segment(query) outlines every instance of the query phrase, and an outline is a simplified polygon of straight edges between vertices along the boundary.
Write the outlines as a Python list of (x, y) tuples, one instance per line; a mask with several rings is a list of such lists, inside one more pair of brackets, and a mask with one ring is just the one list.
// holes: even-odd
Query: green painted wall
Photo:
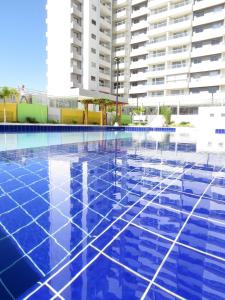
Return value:
[(48, 107), (44, 105), (36, 104), (32, 104), (20, 103), (22, 104), (18, 104), (18, 121), (21, 122), (26, 122), (27, 117), (32, 118), (34, 118), (37, 122), (42, 123), (47, 123), (48, 119)]

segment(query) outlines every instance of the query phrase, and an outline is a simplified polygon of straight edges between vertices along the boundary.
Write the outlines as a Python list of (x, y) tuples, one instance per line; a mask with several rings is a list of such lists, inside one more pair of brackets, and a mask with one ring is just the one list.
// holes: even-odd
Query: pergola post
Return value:
[(88, 103), (84, 103), (84, 109), (85, 107), (84, 116), (84, 124), (87, 125), (88, 125)]
[(120, 103), (118, 106), (119, 110), (118, 108), (118, 123), (121, 127), (122, 121), (122, 106)]

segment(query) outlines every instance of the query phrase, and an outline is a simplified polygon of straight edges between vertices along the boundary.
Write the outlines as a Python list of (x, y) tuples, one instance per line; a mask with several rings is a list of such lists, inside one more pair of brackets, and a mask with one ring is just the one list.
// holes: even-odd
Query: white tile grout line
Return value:
[(51, 298), (53, 298), (56, 297), (62, 299), (60, 300), (64, 300), (64, 299), (52, 286), (47, 283), (45, 283), (45, 285), (48, 289), (52, 291), (54, 295), (55, 296)]
[[(211, 185), (215, 179), (215, 176), (211, 181), (210, 183), (205, 190), (199, 199), (193, 207), (191, 212), (189, 214), (187, 218), (183, 224), (181, 228), (171, 246), (164, 258), (157, 270), (153, 278), (152, 277), (152, 281), (147, 288), (143, 294), (141, 300), (144, 300), (146, 297), (151, 288), (153, 281), (154, 283), (158, 275), (165, 263), (173, 249), (187, 223), (191, 217), (195, 209), (196, 208), (203, 197), (204, 194)], [(223, 168), (222, 166), (221, 171)]]
[(1, 278), (0, 281), (0, 282), (3, 286), (7, 292), (13, 300), (16, 300), (14, 296), (12, 294), (8, 288), (4, 283)]
[[(134, 203), (123, 213), (117, 218), (105, 229), (88, 244), (79, 252), (68, 262), (53, 274), (45, 281), (48, 282), (62, 270), (72, 262), (83, 252), (96, 240), (108, 230), (125, 214), (131, 209), (138, 203), (141, 201), (146, 194), (145, 194)], [(184, 165), (180, 166), (175, 166), (176, 170), (171, 174), (168, 177), (172, 176), (177, 173), (177, 169), (180, 170), (185, 168), (186, 166), (187, 165)], [(185, 170), (185, 172), (192, 168), (193, 168), (194, 165), (192, 165), (189, 163), (188, 162), (187, 166), (191, 166)], [(32, 292), (31, 292), (26, 299), (32, 295), (34, 293)], [(183, 170), (183, 173), (179, 174), (178, 178), (179, 177), (182, 176), (184, 172)], [(155, 188), (161, 184), (161, 181), (157, 186), (153, 187)], [(88, 267), (90, 263), (88, 263), (87, 266)], [(160, 193), (164, 191), (162, 190), (161, 190)], [(93, 261), (98, 258), (96, 257)], [(118, 233), (122, 233), (122, 230), (121, 232)], [(176, 177), (175, 181), (177, 179)], [(165, 180), (164, 178), (163, 182)], [(86, 269), (86, 267), (83, 268)], [(167, 189), (167, 186), (166, 187)], [(91, 261), (92, 263), (92, 260)]]
[(111, 171), (111, 170), (110, 169), (110, 171)]
[[(110, 256), (101, 250), (96, 247), (97, 246), (92, 245), (89, 247), (91, 247), (111, 261), (120, 266), (129, 272), (149, 283), (151, 283), (151, 280), (147, 278), (139, 273), (135, 271), (129, 267), (121, 263)], [(157, 287), (164, 290), (167, 293), (174, 296), (179, 299), (183, 299), (182, 300), (184, 299), (182, 298), (176, 294), (169, 290), (163, 287), (162, 287), (158, 284), (157, 283)], [(156, 285), (155, 282), (154, 285)]]
[[(225, 258), (220, 257), (216, 255), (210, 253), (191, 246), (177, 241), (176, 244), (192, 250), (199, 253), (206, 255), (221, 261), (225, 262)], [(148, 229), (137, 224), (132, 222), (130, 225), (134, 225), (133, 226), (138, 228), (151, 234), (161, 238), (170, 242), (171, 243), (173, 243), (175, 239), (169, 238), (163, 235)], [(127, 223), (128, 223), (128, 221), (122, 218), (123, 221)]]
[[(100, 235), (98, 236), (87, 245), (84, 249), (91, 245), (112, 226), (117, 221), (121, 219), (124, 214), (125, 214), (139, 202), (141, 201), (143, 196), (141, 198), (137, 200), (134, 204), (130, 206), (130, 208), (126, 210), (123, 214), (111, 223), (106, 229), (102, 231)], [(82, 272), (81, 271), (79, 272), (59, 291), (60, 293), (64, 291), (80, 274), (89, 267), (89, 265), (93, 263), (99, 256), (100, 255), (96, 255), (87, 265), (83, 267)], [(115, 235), (112, 239), (102, 250), (103, 251), (126, 229), (129, 225), (129, 222), (124, 228)], [(130, 222), (134, 220), (138, 214), (139, 214), (149, 205), (147, 204)], [(59, 273), (61, 270), (60, 268), (55, 274), (55, 275)], [(54, 277), (54, 275), (52, 275), (47, 281), (51, 280), (52, 277)], [(193, 164), (190, 168), (186, 169), (186, 171), (193, 167)], [(73, 257), (75, 258), (71, 260), (71, 262), (75, 260), (76, 257)], [(149, 202), (150, 204), (154, 199), (154, 198)], [(164, 190), (165, 189), (161, 190), (159, 194)], [(68, 262), (65, 266), (66, 266), (70, 263)], [(183, 174), (179, 175), (182, 176)], [(183, 168), (185, 167), (184, 165)], [(190, 165), (189, 163), (188, 165)], [(172, 177), (172, 174), (171, 175)]]

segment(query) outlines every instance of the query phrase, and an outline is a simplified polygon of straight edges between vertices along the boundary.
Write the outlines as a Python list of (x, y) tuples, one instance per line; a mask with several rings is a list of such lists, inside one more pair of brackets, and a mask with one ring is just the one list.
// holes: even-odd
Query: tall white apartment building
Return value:
[(48, 0), (47, 8), (48, 38), (48, 93), (61, 95), (73, 92), (73, 88), (80, 88), (108, 93), (115, 94), (117, 85), (117, 70), (113, 57), (120, 57), (118, 80), (118, 87), (119, 95), (129, 100), (130, 105), (143, 105), (150, 108), (159, 105), (197, 106), (224, 97), (225, 93), (225, 0), (68, 0)]
[(48, 93), (51, 95), (68, 96), (72, 96), (76, 94), (78, 89), (84, 89), (88, 91), (97, 91), (111, 94), (112, 84), (111, 76), (112, 72), (111, 68), (112, 64), (112, 54), (111, 50), (112, 46), (112, 7), (111, 0), (47, 0), (47, 51), (48, 55), (47, 60), (48, 71), (47, 75), (48, 83)]

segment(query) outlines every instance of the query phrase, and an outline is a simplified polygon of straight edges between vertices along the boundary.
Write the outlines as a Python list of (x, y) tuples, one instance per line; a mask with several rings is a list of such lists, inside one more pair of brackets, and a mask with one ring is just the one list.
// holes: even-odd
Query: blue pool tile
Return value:
[(180, 236), (178, 241), (184, 244), (192, 246), (205, 252), (213, 254), (219, 257), (225, 258), (225, 223), (217, 223), (209, 222), (206, 220), (200, 219), (195, 217), (191, 217), (182, 232)]
[(78, 214), (73, 218), (72, 219), (73, 222), (78, 225), (78, 227), (82, 228), (86, 233), (91, 233), (92, 231), (98, 224), (102, 219), (102, 217), (98, 214), (87, 208), (86, 208)]
[(1, 189), (2, 187), (3, 191), (7, 193), (7, 192), (11, 192), (24, 186), (24, 184), (19, 181), (15, 179), (11, 179), (13, 180), (10, 180), (1, 184)]
[(87, 207), (80, 201), (74, 197), (71, 196), (66, 199), (67, 200), (57, 205), (57, 209), (65, 216), (68, 218), (72, 218), (85, 208)]
[[(11, 233), (15, 232), (17, 230), (26, 225), (32, 221), (31, 217), (27, 214), (19, 207), (18, 207), (12, 211), (1, 216), (1, 222), (6, 229)], [(15, 221), (16, 219), (16, 223)]]
[(156, 203), (182, 211), (186, 212), (190, 212), (193, 208), (194, 206), (197, 202), (199, 198), (199, 196), (197, 196), (190, 194), (182, 193), (170, 190), (171, 189), (167, 189), (164, 191), (158, 196), (154, 199), (153, 203)]
[(219, 201), (212, 199), (206, 198), (202, 198), (196, 208), (194, 212), (195, 215), (200, 215), (200, 216), (209, 218), (217, 220), (225, 221), (225, 201)]
[[(42, 286), (41, 288), (32, 295), (29, 296), (29, 300), (47, 300), (51, 299), (54, 295), (54, 293), (46, 286)], [(24, 297), (22, 298), (21, 299), (21, 300), (25, 298)], [(29, 295), (28, 293), (27, 297)]]
[(116, 202), (112, 201), (105, 197), (101, 195), (99, 197), (92, 202), (89, 206), (89, 207), (97, 213), (102, 215), (103, 216), (107, 216), (108, 213), (117, 205)]
[(14, 234), (14, 236), (17, 241), (18, 242), (25, 252), (29, 252), (32, 249), (38, 245), (48, 236), (47, 234), (41, 227), (34, 223), (31, 224), (23, 228)]
[(11, 193), (9, 193), (10, 197), (17, 203), (20, 205), (21, 205), (37, 197), (37, 194), (34, 192), (28, 187), (23, 187)]
[(11, 237), (6, 237), (4, 234), (4, 239), (1, 239), (0, 242), (1, 255), (0, 258), (0, 274), (4, 270), (10, 266), (16, 261), (20, 259), (23, 255), (22, 250), (19, 249), (15, 241), (13, 241)]
[[(11, 210), (17, 206), (17, 204), (10, 198), (6, 195), (4, 195), (0, 197), (0, 216), (2, 213), (6, 213), (6, 212)], [(1, 221), (1, 217), (0, 219)]]
[(125, 196), (127, 194), (127, 190), (126, 190), (121, 187), (114, 185), (113, 184), (110, 188), (105, 191), (104, 192), (103, 194), (109, 198), (115, 201), (116, 201), (120, 202)]
[(53, 238), (50, 238), (46, 240), (36, 248), (30, 253), (30, 256), (39, 268), (46, 274), (47, 274), (52, 270), (67, 256), (67, 252), (58, 244), (56, 242)]
[(41, 215), (37, 220), (37, 223), (51, 234), (55, 233), (55, 232), (68, 222), (68, 219), (61, 214), (57, 209), (50, 209), (50, 210)]
[(47, 192), (49, 189), (49, 181), (42, 179), (44, 180), (40, 180), (31, 184), (30, 187), (31, 188), (37, 193), (39, 194), (43, 194)]
[(8, 300), (12, 300), (12, 297), (11, 296), (6, 289), (4, 285), (0, 282), (0, 299)]
[(86, 188), (88, 189), (80, 189), (80, 190), (73, 193), (73, 197), (77, 198), (80, 201), (86, 204), (86, 205), (90, 205), (88, 204), (90, 203), (98, 197), (99, 197), (100, 193), (99, 193), (96, 191), (90, 188)]
[(112, 257), (124, 265), (130, 268), (144, 276), (150, 280), (152, 279), (159, 266), (170, 247), (171, 243), (164, 239), (158, 237), (150, 233), (136, 227), (130, 224), (108, 247), (105, 251), (110, 257)]
[(62, 296), (66, 299), (70, 300), (75, 299), (83, 299), (83, 290), (86, 294), (86, 298), (90, 300), (99, 299), (109, 299), (113, 300), (126, 299), (133, 299), (131, 300), (139, 299), (145, 289), (147, 285), (147, 282), (134, 275), (108, 259), (101, 255), (90, 267), (86, 270), (69, 286), (62, 292)]
[(24, 184), (28, 185), (40, 180), (40, 177), (34, 174), (27, 174), (29, 175), (24, 175), (19, 178), (21, 182), (22, 181)]
[(2, 274), (1, 273), (1, 277), (2, 281), (7, 288), (16, 300), (16, 298), (17, 298), (33, 285), (41, 278), (41, 274), (39, 272), (32, 264), (28, 258), (24, 257), (18, 261), (14, 264)]
[(53, 236), (61, 246), (69, 252), (71, 252), (81, 241), (87, 237), (87, 235), (82, 231), (77, 226), (70, 222), (69, 222), (54, 234)]
[(111, 225), (109, 229), (108, 229), (96, 239), (93, 243), (98, 249), (102, 250), (113, 238), (116, 235), (127, 225), (127, 223), (121, 220), (117, 220), (114, 224)]
[(80, 271), (81, 271), (84, 265), (84, 260), (87, 264), (98, 254), (92, 247), (88, 247), (82, 251), (80, 255), (75, 256), (75, 258), (66, 262), (65, 266), (61, 268), (59, 272), (51, 279), (50, 279), (48, 283), (57, 291), (61, 290), (67, 283), (70, 279), (71, 279)]
[(100, 179), (97, 179), (91, 183), (90, 186), (93, 190), (94, 190), (101, 193), (103, 192), (111, 186), (111, 185), (113, 185), (108, 182), (106, 182)]
[(170, 290), (185, 299), (224, 299), (225, 289), (224, 285), (225, 275), (225, 266), (224, 262), (186, 248), (181, 246), (175, 246), (165, 263), (162, 267), (158, 276), (155, 281), (165, 288)]
[[(145, 208), (133, 221), (136, 224), (146, 229), (162, 235), (169, 238), (174, 239), (175, 239), (183, 224), (187, 217), (187, 216), (183, 214), (180, 212), (173, 211), (166, 208), (151, 204)], [(128, 219), (129, 221), (129, 216)]]
[(147, 294), (145, 298), (145, 300), (154, 300), (152, 299), (157, 300), (178, 300), (178, 297), (176, 297), (161, 289), (153, 285), (150, 290)]
[(205, 197), (212, 198), (215, 200), (225, 201), (225, 187), (224, 185), (220, 185), (220, 186), (212, 184), (204, 195)]
[(1, 184), (9, 180), (13, 180), (11, 179), (14, 177), (9, 174), (3, 171), (3, 172), (0, 173), (0, 184)]
[(34, 199), (23, 205), (23, 207), (27, 212), (29, 214), (34, 218), (35, 218), (47, 211), (49, 208), (49, 204), (40, 197), (39, 196)]

